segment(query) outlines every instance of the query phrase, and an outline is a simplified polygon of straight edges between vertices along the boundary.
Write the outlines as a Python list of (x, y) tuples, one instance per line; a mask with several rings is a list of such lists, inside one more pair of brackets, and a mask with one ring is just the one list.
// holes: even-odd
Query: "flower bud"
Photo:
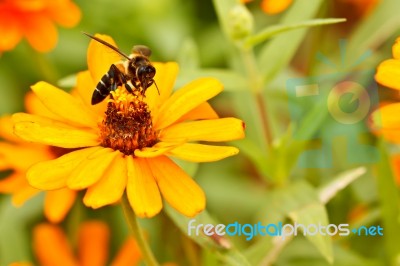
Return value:
[(228, 19), (229, 17), (228, 25), (230, 37), (234, 40), (239, 40), (243, 39), (251, 34), (253, 29), (253, 17), (252, 15), (247, 8), (243, 5), (236, 5), (230, 10), (229, 14)]

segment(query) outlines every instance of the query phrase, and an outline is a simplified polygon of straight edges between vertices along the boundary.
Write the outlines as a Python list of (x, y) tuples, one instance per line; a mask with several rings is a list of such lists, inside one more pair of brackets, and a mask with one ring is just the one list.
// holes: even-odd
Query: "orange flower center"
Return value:
[(100, 125), (100, 135), (101, 145), (104, 147), (108, 147), (120, 151), (126, 155), (133, 155), (136, 149), (153, 146), (157, 141), (157, 134), (153, 127), (151, 115), (147, 103), (143, 102), (143, 97), (139, 94), (131, 94), (122, 89), (118, 89), (111, 93), (112, 96), (108, 103), (104, 118)]

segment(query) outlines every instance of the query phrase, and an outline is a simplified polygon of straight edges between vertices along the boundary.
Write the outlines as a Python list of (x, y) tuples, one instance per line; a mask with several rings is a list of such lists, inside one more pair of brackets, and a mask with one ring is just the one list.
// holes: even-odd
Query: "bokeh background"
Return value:
[[(296, 0), (279, 14), (268, 14), (262, 10), (260, 1), (253, 1), (246, 4), (231, 0), (197, 1), (191, 0), (119, 1), (99, 0), (91, 1), (75, 0), (83, 15), (79, 24), (72, 28), (58, 27), (58, 45), (48, 53), (38, 53), (24, 40), (13, 49), (0, 55), (0, 114), (9, 114), (24, 110), (24, 96), (32, 84), (44, 80), (68, 91), (74, 86), (76, 73), (86, 69), (86, 53), (89, 40), (82, 32), (106, 34), (112, 36), (122, 51), (128, 54), (134, 44), (143, 44), (152, 48), (152, 61), (177, 61), (181, 68), (176, 88), (200, 76), (214, 76), (224, 83), (225, 91), (210, 102), (221, 117), (234, 116), (246, 121), (246, 139), (231, 143), (242, 151), (239, 155), (219, 162), (198, 165), (181, 162), (182, 167), (195, 178), (207, 194), (207, 211), (197, 218), (199, 222), (230, 223), (237, 222), (254, 224), (259, 223), (288, 222), (348, 224), (352, 227), (379, 225), (384, 228), (384, 236), (297, 236), (280, 242), (268, 237), (257, 236), (247, 242), (244, 236), (229, 237), (231, 248), (226, 249), (217, 240), (204, 237), (187, 237), (187, 219), (169, 210), (151, 219), (141, 220), (154, 252), (160, 262), (174, 262), (178, 265), (291, 265), (398, 265), (400, 258), (400, 239), (397, 166), (393, 159), (398, 150), (397, 146), (382, 142), (370, 133), (367, 115), (361, 122), (349, 128), (329, 117), (327, 95), (336, 84), (349, 80), (362, 84), (373, 97), (370, 112), (379, 104), (398, 100), (398, 94), (374, 82), (374, 72), (378, 64), (391, 56), (391, 48), (400, 31), (399, 2), (395, 0)], [(9, 195), (0, 195), (0, 266), (22, 260), (35, 261), (32, 245), (32, 228), (44, 219), (42, 212), (43, 196), (38, 196), (18, 208), (13, 206)], [(114, 254), (129, 232), (119, 205), (92, 211), (78, 201), (62, 224), (72, 243), (76, 242), (76, 229), (81, 221), (95, 219), (104, 221), (112, 228), (110, 254)], [(288, 83), (296, 78), (305, 83), (320, 82), (324, 92), (321, 97), (302, 102), (292, 95)], [(363, 97), (351, 100), (354, 95), (343, 95), (340, 105), (350, 113), (363, 103)], [(321, 148), (321, 139), (329, 143), (320, 157), (302, 155), (304, 151)], [(354, 151), (350, 143), (359, 137), (372, 148), (364, 151)], [(345, 22), (331, 24), (314, 21), (307, 26), (300, 23), (315, 19), (346, 18)], [(270, 35), (256, 42), (250, 38), (265, 29), (270, 29)], [(291, 25), (273, 30), (274, 25)], [(332, 192), (332, 198), (326, 198), (327, 189)], [(361, 160), (349, 160), (348, 156)]]

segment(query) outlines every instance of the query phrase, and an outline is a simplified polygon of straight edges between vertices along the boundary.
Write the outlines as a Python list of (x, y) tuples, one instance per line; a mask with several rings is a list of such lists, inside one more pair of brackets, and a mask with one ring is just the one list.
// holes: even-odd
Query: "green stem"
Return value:
[(36, 67), (41, 76), (42, 75), (44, 80), (53, 84), (56, 84), (59, 78), (59, 74), (56, 69), (56, 68), (46, 56), (42, 53), (40, 53), (32, 49), (31, 48), (31, 53), (34, 60), (35, 60), (36, 66)]
[(260, 75), (254, 55), (253, 50), (249, 49), (242, 48), (241, 51), (245, 67), (248, 73), (248, 77), (249, 85), (259, 112), (263, 130), (263, 134), (269, 146), (272, 142), (272, 137), (269, 125), (269, 121), (267, 113), (267, 107), (262, 95), (262, 76)]
[(124, 212), (126, 220), (130, 227), (134, 237), (142, 253), (143, 258), (145, 262), (148, 266), (157, 266), (159, 265), (154, 256), (146, 240), (145, 239), (137, 219), (136, 215), (133, 210), (131, 206), (127, 197), (126, 193), (125, 192), (122, 198), (122, 205)]

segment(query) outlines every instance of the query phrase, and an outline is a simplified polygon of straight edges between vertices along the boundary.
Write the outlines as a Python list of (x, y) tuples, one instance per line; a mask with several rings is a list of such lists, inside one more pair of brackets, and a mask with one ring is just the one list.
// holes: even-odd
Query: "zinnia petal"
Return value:
[(20, 188), (26, 184), (25, 174), (19, 172), (15, 172), (5, 178), (1, 179), (0, 180), (0, 192), (3, 193), (12, 193), (16, 191)]
[(14, 169), (23, 170), (27, 170), (31, 166), (36, 163), (42, 161), (52, 159), (54, 158), (50, 153), (47, 147), (42, 145), (33, 145), (29, 144), (23, 145), (16, 145), (10, 144), (6, 142), (0, 142), (0, 153), (3, 157), (4, 160), (8, 162), (9, 166)]
[(48, 1), (44, 0), (8, 0), (8, 2), (12, 2), (13, 5), (17, 7), (18, 7), (18, 9), (25, 11), (39, 11), (45, 8)]
[(54, 114), (45, 106), (43, 104), (35, 94), (31, 91), (29, 91), (25, 96), (25, 108), (27, 112), (27, 113), (40, 116), (46, 117), (57, 120), (61, 118), (60, 117)]
[(400, 110), (400, 103), (392, 103), (394, 104), (389, 104), (381, 107), (375, 111), (371, 114), (371, 121), (374, 128), (375, 129), (379, 130), (380, 129), (400, 129), (400, 118), (398, 114), (399, 114)]
[(204, 102), (181, 117), (177, 122), (180, 122), (190, 120), (197, 120), (214, 119), (218, 119), (219, 117), (218, 115), (211, 106), (208, 102)]
[(34, 196), (40, 192), (40, 190), (33, 188), (27, 184), (24, 186), (20, 187), (17, 191), (13, 193), (12, 200), (12, 201), (15, 206), (22, 206), (26, 201), (30, 199)]
[[(115, 63), (120, 61), (121, 57), (120, 55), (106, 47), (106, 46), (94, 40), (91, 40), (88, 48), (87, 57), (88, 67), (92, 77), (93, 81), (96, 83), (100, 81), (103, 75), (107, 73), (111, 65)], [(97, 37), (116, 47), (116, 44), (112, 38), (106, 35), (95, 34), (95, 37)]]
[(20, 41), (22, 37), (22, 31), (21, 26), (19, 22), (16, 17), (11, 14), (7, 8), (1, 8), (0, 6), (0, 37), (1, 35), (0, 42), (0, 52), (4, 51), (8, 51), (14, 49), (15, 47)]
[(54, 120), (42, 117), (30, 115), (22, 113), (13, 114), (14, 126), (14, 131), (18, 136), (27, 141), (31, 141), (58, 147), (67, 148), (78, 148), (98, 145), (98, 135), (93, 131), (75, 128)]
[(189, 176), (179, 167), (175, 163), (165, 156), (161, 156), (153, 159), (146, 159), (151, 166), (151, 170), (155, 178), (162, 195), (171, 206), (181, 213), (189, 217), (192, 217), (204, 210), (205, 206), (205, 196), (202, 190), (193, 180), (190, 176)]
[(106, 170), (110, 167), (112, 162), (116, 158), (119, 153), (118, 151), (113, 151), (112, 149), (100, 147), (96, 147), (99, 148), (92, 154), (86, 156), (72, 172), (68, 178), (67, 182), (67, 186), (71, 189), (75, 189), (77, 190), (86, 188), (92, 185), (98, 181), (104, 174)]
[(241, 120), (234, 118), (220, 118), (222, 119), (206, 120), (188, 122), (176, 124), (162, 130), (159, 137), (161, 141), (170, 141), (176, 139), (185, 139), (188, 141), (229, 141), (237, 139), (240, 139), (244, 137), (244, 129), (245, 125)]
[(160, 212), (162, 208), (162, 202), (160, 194), (159, 189), (154, 178), (153, 177), (149, 167), (144, 159), (138, 159), (128, 156), (127, 159), (128, 180), (127, 185), (127, 196), (131, 205), (135, 212), (137, 216), (142, 217), (152, 217)]
[(64, 155), (54, 160), (41, 162), (36, 164), (29, 169), (27, 173), (27, 178), (29, 182), (33, 187), (44, 190), (51, 190), (58, 189), (62, 188), (66, 186), (66, 181), (74, 169), (83, 161), (91, 155), (100, 150), (105, 149), (101, 147), (92, 147), (71, 152)]
[(78, 262), (74, 258), (73, 253), (64, 234), (60, 228), (54, 225), (46, 224), (40, 224), (35, 227), (33, 231), (33, 244), (36, 256), (40, 264), (44, 266), (50, 265), (65, 266), (78, 266)]
[(68, 93), (49, 84), (45, 82), (39, 82), (31, 87), (35, 94), (48, 109), (55, 114), (61, 117), (63, 121), (78, 125), (79, 126), (86, 126), (96, 128), (97, 124), (96, 118), (93, 113), (90, 112), (88, 108), (87, 108), (79, 102), (72, 96)]
[(8, 163), (9, 162), (7, 162), (3, 159), (1, 155), (0, 156), (0, 171), (5, 171), (10, 169), (10, 167)]
[(396, 103), (390, 104), (381, 107), (372, 113), (370, 117), (371, 121), (371, 128), (376, 134), (381, 135), (386, 139), (392, 142), (396, 143), (400, 143), (400, 138), (398, 133), (400, 129), (400, 119), (396, 115), (400, 110), (400, 103)]
[(397, 129), (384, 129), (378, 130), (374, 132), (375, 134), (380, 135), (384, 138), (390, 142), (397, 143), (395, 144), (400, 144), (400, 140), (398, 132), (400, 132), (399, 131), (398, 127)]
[(158, 115), (155, 119), (154, 124), (155, 129), (161, 129), (166, 127), (170, 125), (176, 121), (185, 114), (201, 104), (201, 103), (205, 102), (216, 95), (222, 91), (223, 87), (221, 83), (217, 80), (212, 78), (201, 78), (190, 83), (179, 90), (172, 95), (164, 104), (161, 108)]
[(111, 266), (121, 266), (134, 265), (138, 265), (141, 259), (141, 253), (139, 248), (134, 238), (129, 238), (124, 244), (122, 248), (121, 248), (111, 264)]
[(153, 64), (156, 69), (156, 74), (154, 78), (156, 84), (159, 90), (159, 94), (154, 84), (146, 92), (146, 100), (154, 116), (158, 111), (158, 109), (165, 101), (171, 94), (178, 74), (179, 68), (178, 64), (176, 62), (172, 62), (162, 63), (154, 62)]
[(392, 59), (388, 59), (383, 62), (378, 66), (375, 78), (377, 82), (385, 86), (395, 89), (400, 90), (400, 60)]
[(3, 179), (0, 179), (0, 193), (12, 193), (12, 203), (16, 206), (20, 206), (24, 204), (27, 200), (31, 198), (35, 195), (40, 192), (40, 191), (31, 187), (28, 183), (25, 177), (25, 173), (15, 172)]
[(46, 193), (44, 205), (44, 213), (46, 217), (50, 222), (57, 223), (61, 222), (65, 217), (73, 205), (76, 198), (76, 192), (67, 188), (50, 191)]
[(115, 152), (118, 154), (108, 168), (104, 173), (101, 179), (96, 183), (88, 188), (88, 189), (83, 200), (86, 206), (94, 208), (99, 208), (117, 202), (122, 196), (124, 192), (126, 186), (127, 180), (127, 170), (126, 161), (122, 154), (118, 152)]
[(392, 52), (394, 60), (395, 59), (400, 59), (400, 37), (396, 39), (395, 43), (392, 47)]
[(84, 71), (77, 74), (77, 81), (76, 90), (82, 101), (85, 105), (89, 107), (96, 112), (96, 114), (103, 116), (104, 114), (104, 110), (106, 110), (107, 106), (107, 101), (102, 101), (102, 102), (92, 106), (91, 101), (92, 95), (96, 87), (96, 85), (93, 81), (92, 77), (89, 71)]
[(70, 1), (48, 1), (47, 12), (50, 18), (62, 26), (70, 28), (70, 27), (74, 27), (80, 21), (81, 17), (81, 12), (77, 5), (74, 3)]
[(292, 0), (262, 0), (261, 5), (262, 10), (266, 13), (272, 15), (277, 14), (287, 9), (292, 2)]
[(33, 266), (31, 263), (27, 262), (17, 262), (9, 264), (9, 266)]
[(186, 143), (179, 146), (169, 151), (169, 152), (166, 154), (186, 161), (197, 162), (209, 162), (216, 161), (238, 154), (239, 150), (237, 148), (228, 146), (218, 146), (199, 144), (190, 143)]
[(12, 119), (11, 116), (10, 116), (7, 115), (0, 118), (0, 137), (8, 141), (19, 143), (19, 142), (23, 142), (23, 140), (14, 134), (13, 126), (14, 124)]
[(25, 22), (23, 27), (26, 38), (32, 47), (36, 50), (40, 52), (48, 52), (56, 46), (57, 42), (58, 35), (56, 27), (50, 19), (40, 14), (36, 14), (30, 13), (30, 15), (25, 18)]
[(174, 142), (159, 142), (152, 147), (147, 147), (140, 150), (138, 148), (134, 153), (136, 157), (145, 158), (153, 158), (159, 156), (176, 147), (186, 142), (184, 138), (182, 140)]
[(400, 183), (400, 154), (393, 154), (390, 159), (393, 171), (395, 178), (396, 183), (399, 187)]
[(85, 222), (80, 226), (78, 244), (79, 248), (79, 252), (80, 266), (97, 266), (106, 265), (107, 260), (108, 256), (108, 247), (110, 235), (109, 229), (105, 223), (96, 221), (89, 222)]

